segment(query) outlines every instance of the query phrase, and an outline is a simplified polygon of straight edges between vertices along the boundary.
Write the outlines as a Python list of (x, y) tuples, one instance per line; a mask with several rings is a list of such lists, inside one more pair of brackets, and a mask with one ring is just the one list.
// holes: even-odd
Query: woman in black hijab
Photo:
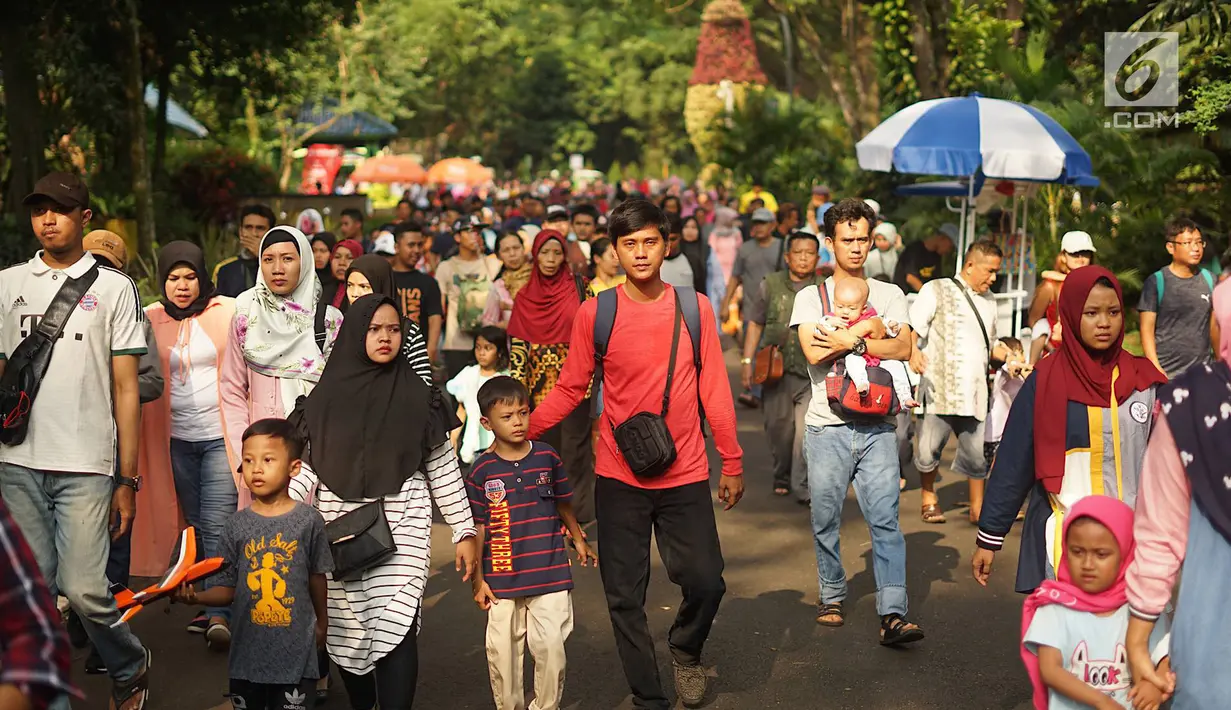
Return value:
[[(341, 309), (344, 314), (348, 311), (350, 304), (366, 295), (374, 293), (388, 298), (396, 304), (397, 302), (392, 269), (388, 260), (382, 256), (373, 254), (361, 256), (352, 262), (346, 273), (346, 297), (342, 303)], [(402, 352), (415, 370), (428, 384), (432, 383), (431, 363), (427, 353), (425, 336), (419, 326), (409, 319), (402, 318)]]
[(332, 294), (336, 290), (337, 280), (333, 275), (331, 265), (331, 259), (336, 240), (335, 236), (330, 232), (317, 232), (310, 237), (310, 242), (314, 259), (314, 267), (318, 277), (324, 289), (324, 293)]
[(313, 501), (327, 525), (371, 502), (380, 502), (397, 550), (380, 564), (365, 569), (355, 581), (328, 581), (329, 624), (327, 650), (341, 671), (353, 708), (410, 709), (417, 680), (417, 633), (430, 556), (431, 497), (452, 529), (458, 570), (465, 570), (463, 581), (469, 580), (477, 561), (475, 530), (460, 470), (447, 434), (458, 424), (444, 405), (440, 392), (428, 384), (400, 354), (403, 322), (391, 298), (373, 293), (353, 301), (319, 384), (292, 415), (309, 443), (304, 470), (290, 482), (294, 498)]
[[(178, 536), (180, 513), (186, 523), (196, 529), (205, 557), (216, 556), (225, 521), (238, 507), (236, 482), (228, 458), (219, 374), (235, 309), (233, 299), (216, 295), (201, 248), (191, 242), (173, 241), (160, 248), (158, 263), (158, 277), (163, 297), (146, 309), (166, 382), (162, 397), (143, 406), (138, 469), (147, 484), (139, 495), (138, 519), (133, 540), (133, 568), (138, 575), (164, 569)], [(225, 651), (230, 641), (229, 608), (208, 608), (188, 625), (193, 632), (204, 633), (211, 648)]]

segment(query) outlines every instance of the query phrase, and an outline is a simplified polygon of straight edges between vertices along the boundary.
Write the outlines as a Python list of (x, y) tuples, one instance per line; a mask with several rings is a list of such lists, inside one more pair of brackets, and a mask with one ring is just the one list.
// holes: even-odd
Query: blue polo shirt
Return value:
[(572, 589), (573, 585), (557, 502), (571, 499), (572, 492), (560, 457), (552, 447), (534, 440), (530, 454), (518, 461), (507, 461), (492, 453), (485, 453), (476, 460), (467, 479), (467, 491), (476, 525), (487, 526), (483, 554), (484, 578), (497, 598), (514, 598), (539, 595)]

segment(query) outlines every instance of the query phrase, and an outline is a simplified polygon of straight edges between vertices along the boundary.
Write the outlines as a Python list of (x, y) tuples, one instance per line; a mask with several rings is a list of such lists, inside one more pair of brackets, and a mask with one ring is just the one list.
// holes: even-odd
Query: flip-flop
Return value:
[(923, 504), (921, 510), (921, 518), (924, 523), (929, 524), (942, 524), (948, 522), (939, 505), (935, 504)]

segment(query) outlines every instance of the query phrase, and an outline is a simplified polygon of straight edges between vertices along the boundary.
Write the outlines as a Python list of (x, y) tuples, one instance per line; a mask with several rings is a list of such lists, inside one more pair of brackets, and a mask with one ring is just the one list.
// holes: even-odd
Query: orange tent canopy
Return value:
[(380, 155), (365, 160), (351, 175), (349, 179), (355, 182), (388, 183), (423, 183), (427, 181), (427, 171), (412, 157), (408, 155)]
[(491, 180), (493, 176), (492, 170), (471, 159), (465, 158), (448, 158), (435, 163), (427, 172), (427, 182), (439, 185), (450, 184), (462, 184), (474, 186), (483, 184)]

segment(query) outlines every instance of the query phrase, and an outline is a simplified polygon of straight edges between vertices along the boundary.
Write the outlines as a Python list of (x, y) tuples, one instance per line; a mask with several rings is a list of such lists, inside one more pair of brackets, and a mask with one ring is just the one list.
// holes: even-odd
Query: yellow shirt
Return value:
[(626, 282), (626, 274), (619, 274), (609, 282), (604, 281), (601, 277), (597, 276), (589, 282), (588, 289), (591, 296), (597, 295), (598, 293), (623, 284)]
[(763, 190), (758, 192), (751, 190), (741, 195), (739, 203), (739, 212), (743, 214), (748, 212), (748, 207), (752, 200), (759, 198), (764, 201), (764, 207), (775, 213), (779, 210), (779, 206), (773, 194)]

